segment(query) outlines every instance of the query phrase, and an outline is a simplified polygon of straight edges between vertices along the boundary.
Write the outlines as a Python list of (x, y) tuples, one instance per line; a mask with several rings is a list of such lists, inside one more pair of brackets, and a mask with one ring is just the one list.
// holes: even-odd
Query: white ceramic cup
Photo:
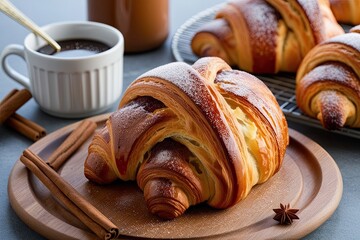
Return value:
[[(65, 58), (48, 55), (37, 52), (38, 49), (48, 44), (43, 39), (31, 33), (25, 38), (23, 46), (14, 44), (5, 47), (0, 57), (3, 69), (8, 76), (21, 84), (30, 91), (42, 110), (54, 116), (69, 118), (76, 118), (94, 115), (102, 112), (109, 108), (117, 101), (121, 94), (123, 83), (123, 64), (124, 42), (122, 34), (116, 29), (108, 25), (94, 22), (82, 21), (84, 22), (63, 22), (51, 24), (41, 28), (57, 41), (71, 39), (86, 39), (100, 41), (111, 47), (103, 52), (88, 56), (69, 58)], [(8, 56), (14, 54), (20, 56), (26, 61), (29, 78), (21, 74), (12, 67), (7, 60)]]

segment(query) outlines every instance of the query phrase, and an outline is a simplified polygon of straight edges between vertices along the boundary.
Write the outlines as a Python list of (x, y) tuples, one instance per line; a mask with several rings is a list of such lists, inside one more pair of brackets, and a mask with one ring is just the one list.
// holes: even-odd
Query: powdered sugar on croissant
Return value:
[(110, 116), (103, 130), (96, 135), (91, 143), (85, 165), (85, 174), (88, 179), (100, 183), (109, 183), (118, 178), (125, 180), (137, 180), (139, 187), (143, 190), (146, 203), (150, 211), (165, 219), (171, 219), (181, 215), (189, 206), (204, 202), (215, 208), (228, 208), (247, 196), (253, 186), (266, 181), (279, 170), (288, 144), (288, 128), (283, 114), (270, 90), (259, 80), (250, 74), (232, 69), (220, 58), (202, 58), (192, 66), (182, 63), (171, 63), (149, 71), (133, 82), (124, 94), (117, 111)]

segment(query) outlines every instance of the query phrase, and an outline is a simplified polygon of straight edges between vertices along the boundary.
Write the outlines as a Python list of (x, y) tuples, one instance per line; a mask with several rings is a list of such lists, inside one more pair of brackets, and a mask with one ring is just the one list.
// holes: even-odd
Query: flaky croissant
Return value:
[(217, 56), (223, 59), (232, 66), (236, 66), (240, 69), (254, 73), (276, 73), (280, 71), (295, 72), (304, 56), (317, 44), (331, 37), (344, 33), (343, 29), (337, 23), (330, 9), (328, 0), (309, 0), (305, 1), (297, 0), (291, 0), (287, 1), (281, 0), (233, 0), (224, 5), (217, 13), (215, 19), (202, 27), (196, 32), (191, 42), (191, 47), (194, 53), (200, 57), (209, 56)]
[(257, 78), (247, 73), (231, 69), (221, 58), (201, 58), (192, 66), (180, 62), (172, 63), (156, 68), (146, 73), (133, 82), (124, 94), (117, 111), (110, 116), (104, 128), (95, 135), (88, 150), (88, 154), (85, 164), (85, 175), (89, 180), (99, 183), (109, 183), (118, 178), (122, 180), (137, 180), (138, 185), (143, 191), (148, 209), (162, 218), (171, 219), (181, 215), (189, 206), (204, 202), (215, 208), (228, 208), (247, 196), (252, 187), (256, 184), (265, 182), (279, 170), (288, 144), (288, 132), (287, 123), (279, 106), (269, 89)]
[(338, 22), (356, 25), (360, 24), (360, 0), (330, 0), (330, 3), (331, 9), (335, 17)]
[(342, 128), (344, 125), (356, 128), (360, 128), (360, 30), (359, 26), (352, 29), (350, 33), (337, 36), (317, 46), (307, 54), (299, 68), (296, 78), (296, 96), (297, 104), (304, 113), (315, 118), (319, 119), (324, 127), (331, 130)]

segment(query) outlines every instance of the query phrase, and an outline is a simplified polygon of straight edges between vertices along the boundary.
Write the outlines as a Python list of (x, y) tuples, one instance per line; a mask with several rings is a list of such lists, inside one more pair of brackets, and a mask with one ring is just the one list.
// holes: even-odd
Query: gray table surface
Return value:
[[(333, 215), (315, 231), (307, 236), (306, 239), (360, 239), (360, 140), (332, 133), (300, 124), (289, 122), (289, 126), (320, 144), (336, 161), (342, 174), (344, 187), (342, 199), (339, 206)], [(7, 188), (8, 177), (14, 164), (18, 159), (24, 149), (30, 146), (32, 142), (10, 129), (0, 126), (0, 239), (42, 239), (42, 237), (28, 227), (16, 214), (12, 209), (8, 199)], [(124, 88), (139, 75), (157, 66), (174, 61), (171, 51), (171, 39), (176, 30), (190, 17), (201, 11), (223, 1), (217, 0), (198, 1), (190, 0), (170, 0), (170, 34), (165, 44), (160, 48), (150, 52), (124, 56)], [(76, 20), (87, 20), (86, 1), (82, 0), (75, 1), (67, 0), (58, 1), (50, 0), (35, 0), (31, 1), (17, 0), (12, 0), (13, 4), (39, 25), (45, 25), (52, 22)], [(30, 100), (18, 112), (22, 115), (46, 127), (48, 134), (80, 119), (64, 119), (52, 117), (41, 111), (34, 100)], [(14, 43), (22, 44), (24, 37), (28, 34), (27, 30), (0, 12), (0, 52), (6, 45)], [(13, 88), (21, 89), (23, 87), (13, 81), (0, 68), (0, 100)], [(17, 65), (18, 69), (26, 74), (25, 63), (17, 57), (13, 57), (9, 60)], [(108, 112), (116, 110), (117, 104), (115, 104)]]

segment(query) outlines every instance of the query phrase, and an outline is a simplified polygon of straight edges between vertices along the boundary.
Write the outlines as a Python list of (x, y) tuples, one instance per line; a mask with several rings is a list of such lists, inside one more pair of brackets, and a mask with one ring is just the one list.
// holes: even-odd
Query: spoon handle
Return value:
[(53, 47), (56, 51), (60, 51), (61, 49), (60, 45), (54, 40), (38, 26), (13, 5), (10, 2), (6, 0), (0, 0), (0, 10), (15, 20), (19, 23), (28, 28), (33, 32), (41, 37)]

